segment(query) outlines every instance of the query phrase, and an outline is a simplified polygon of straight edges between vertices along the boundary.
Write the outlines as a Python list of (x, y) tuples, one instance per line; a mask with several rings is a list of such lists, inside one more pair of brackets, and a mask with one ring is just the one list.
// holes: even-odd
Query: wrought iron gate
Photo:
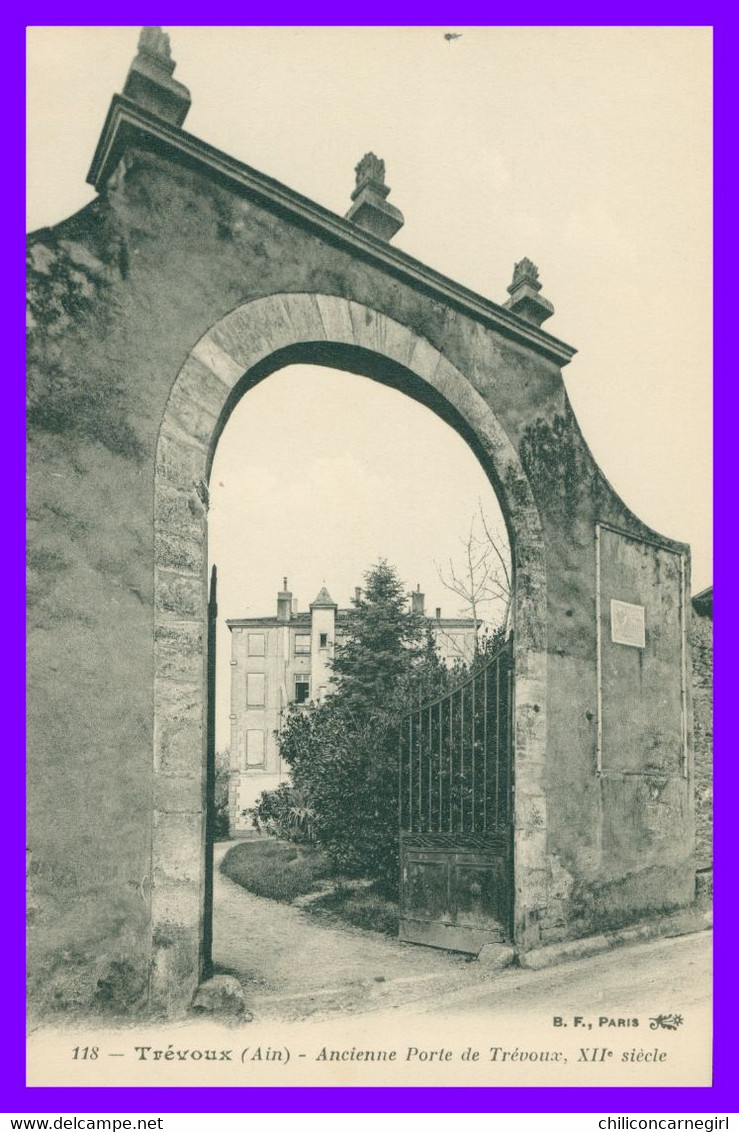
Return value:
[(485, 943), (510, 940), (513, 884), (512, 839), (512, 642), (510, 638), (485, 666), (448, 694), (407, 714), (401, 727), (399, 788), (401, 875), (401, 906), (400, 939), (475, 954)]

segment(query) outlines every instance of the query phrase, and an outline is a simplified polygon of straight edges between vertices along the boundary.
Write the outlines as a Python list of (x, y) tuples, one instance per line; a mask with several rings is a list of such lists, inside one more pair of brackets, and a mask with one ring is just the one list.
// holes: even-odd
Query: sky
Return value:
[[(557, 311), (544, 328), (579, 350), (562, 375), (586, 440), (605, 474), (627, 505), (657, 532), (692, 544), (694, 593), (711, 584), (711, 40), (708, 28), (249, 28), (169, 27), (177, 77), (193, 94), (186, 130), (342, 215), (349, 208), (356, 161), (370, 149), (385, 160), (390, 199), (406, 216), (393, 244), (487, 298), (503, 303), (514, 262), (527, 255), (539, 266), (543, 292)], [(459, 555), (478, 505), (495, 521), (497, 501), (465, 443), (423, 407), (364, 378), (294, 366), (268, 378), (238, 405), (220, 441), (211, 482), (210, 550), (220, 573), (220, 610), (225, 618), (271, 613), (284, 574), (304, 610), (324, 582), (339, 605), (345, 605), (371, 562), (384, 555), (411, 587), (420, 582), (430, 607), (455, 615), (459, 604), (440, 582), (435, 564)], [(28, 66), (28, 230), (58, 222), (94, 198), (85, 178), (112, 94), (120, 91), (137, 44), (138, 28), (30, 28)], [(219, 669), (227, 671), (228, 634), (220, 626)]]

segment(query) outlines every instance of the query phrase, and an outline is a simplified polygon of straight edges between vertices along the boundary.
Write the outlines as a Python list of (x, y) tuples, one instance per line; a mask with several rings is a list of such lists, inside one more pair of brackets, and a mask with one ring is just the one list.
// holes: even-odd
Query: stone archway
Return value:
[(463, 373), (428, 341), (399, 322), (363, 304), (326, 294), (275, 294), (242, 305), (216, 323), (194, 346), (173, 384), (159, 432), (155, 464), (154, 501), (154, 802), (152, 859), (152, 1003), (170, 1013), (187, 1004), (200, 976), (204, 896), (204, 811), (207, 519), (208, 477), (217, 440), (234, 404), (253, 384), (290, 362), (313, 360), (361, 372), (399, 388), (443, 416), (471, 444), (497, 492), (511, 538), (514, 572), (515, 683), (514, 688), (515, 827), (514, 840), (514, 939), (524, 945), (528, 910), (541, 903), (546, 867), (546, 798), (544, 780), (546, 745), (546, 578), (542, 527), (530, 484), (516, 451), (490, 407)]
[(180, 129), (190, 97), (173, 76), (168, 41), (157, 29), (146, 29), (123, 93), (113, 97), (88, 176), (99, 195), (81, 212), (29, 239), (29, 438), (32, 583), (29, 587), (29, 848), (48, 891), (28, 948), (36, 998), (47, 994), (48, 972), (67, 969), (71, 934), (85, 977), (67, 979), (62, 1002), (93, 1001), (117, 986), (123, 1012), (144, 1001), (148, 971), (153, 1009), (174, 1015), (188, 1004), (200, 974), (204, 872), (207, 488), (211, 457), (230, 410), (249, 387), (290, 362), (312, 362), (365, 375), (403, 391), (435, 412), (464, 438), (495, 488), (509, 528), (515, 571), (515, 945), (521, 952), (615, 929), (691, 903), (695, 889), (691, 696), (688, 679), (690, 548), (648, 528), (607, 483), (581, 432), (561, 377), (575, 350), (540, 327), (553, 312), (530, 259), (520, 259), (502, 305), (463, 286), (387, 242), (401, 215), (387, 204), (383, 162), (369, 154), (359, 163), (352, 207), (344, 218)]

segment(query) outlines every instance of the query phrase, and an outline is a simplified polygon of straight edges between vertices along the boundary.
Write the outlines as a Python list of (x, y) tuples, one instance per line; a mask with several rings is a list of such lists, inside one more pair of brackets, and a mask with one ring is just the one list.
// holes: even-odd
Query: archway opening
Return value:
[[(541, 903), (547, 827), (543, 777), (546, 746), (546, 578), (542, 527), (530, 485), (515, 448), (491, 408), (487, 378), (466, 376), (427, 340), (395, 320), (361, 304), (326, 295), (281, 294), (249, 302), (222, 318), (194, 346), (172, 387), (159, 435), (155, 480), (154, 810), (152, 850), (152, 1003), (170, 1012), (184, 1008), (209, 964), (208, 923), (203, 914), (212, 877), (206, 847), (213, 842), (205, 833), (206, 788), (214, 780), (205, 776), (207, 737), (216, 735), (209, 718), (216, 697), (206, 695), (208, 667), (207, 536), (208, 485), (217, 442), (241, 396), (275, 372), (296, 362), (335, 367), (400, 390), (444, 420), (473, 451), (502, 504), (509, 532), (513, 563), (510, 706), (511, 768), (515, 766), (516, 790), (509, 808), (509, 873), (515, 861), (515, 891), (511, 885), (511, 940), (524, 945)], [(475, 713), (460, 707), (458, 717), (469, 722)], [(471, 812), (464, 799), (457, 810)]]
[[(444, 688), (459, 685), (510, 632), (512, 569), (504, 521), (494, 490), (470, 444), (437, 413), (393, 385), (325, 366), (288, 364), (254, 385), (235, 403), (215, 449), (210, 472), (208, 534), (210, 566), (218, 570), (215, 683), (215, 907), (211, 969), (249, 977), (265, 1000), (323, 990), (325, 981), (356, 987), (356, 930), (346, 932), (346, 923), (362, 923), (367, 934), (360, 947), (373, 956), (382, 981), (430, 966), (441, 974), (446, 957), (459, 969), (461, 957), (419, 956), (419, 949), (386, 948), (386, 934), (397, 934), (398, 906), (386, 891), (379, 895), (370, 877), (346, 876), (315, 842), (313, 799), (295, 787), (281, 748), (292, 715), (317, 711), (334, 692), (333, 661), (371, 573), (382, 561), (402, 583), (404, 607), (422, 618), (432, 638)], [(330, 971), (310, 958), (313, 949), (335, 952)], [(295, 933), (295, 902), (302, 909), (300, 936)]]

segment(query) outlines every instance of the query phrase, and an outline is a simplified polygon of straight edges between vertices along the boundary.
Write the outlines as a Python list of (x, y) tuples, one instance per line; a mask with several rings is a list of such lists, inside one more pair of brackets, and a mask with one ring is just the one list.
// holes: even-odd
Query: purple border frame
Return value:
[[(739, 782), (729, 746), (728, 684), (731, 677), (730, 649), (736, 640), (736, 610), (722, 601), (721, 581), (718, 587), (720, 617), (716, 634), (716, 749), (726, 755), (716, 768), (716, 976), (713, 1086), (701, 1088), (562, 1088), (462, 1087), (251, 1088), (245, 1093), (232, 1087), (192, 1088), (26, 1088), (24, 1084), (24, 849), (23, 788), (24, 686), (20, 659), (24, 636), (22, 507), (24, 444), (21, 285), (24, 260), (24, 184), (17, 171), (24, 167), (25, 25), (99, 26), (100, 7), (91, 0), (69, 0), (64, 7), (42, 2), (29, 3), (22, 19), (15, 12), (4, 20), (5, 53), (0, 79), (4, 88), (6, 156), (3, 184), (7, 238), (12, 248), (10, 270), (3, 271), (4, 308), (12, 362), (6, 373), (5, 406), (13, 427), (6, 430), (6, 465), (13, 479), (4, 503), (13, 525), (3, 568), (12, 593), (4, 614), (12, 648), (4, 654), (4, 698), (11, 728), (6, 731), (6, 772), (12, 783), (5, 823), (7, 927), (4, 937), (2, 1111), (24, 1113), (175, 1112), (625, 1112), (728, 1113), (739, 1109), (732, 1045), (737, 981), (731, 932), (737, 918), (733, 895), (729, 811)], [(727, 335), (729, 272), (736, 244), (737, 222), (730, 163), (735, 149), (730, 142), (736, 87), (730, 67), (736, 67), (737, 17), (717, 0), (700, 6), (683, 0), (622, 3), (598, 14), (583, 0), (565, 0), (555, 9), (539, 0), (530, 0), (525, 9), (514, 11), (504, 25), (713, 26), (715, 54), (716, 219), (721, 225), (715, 256), (716, 335), (716, 457), (714, 467), (717, 517), (727, 520), (734, 497), (728, 454), (733, 388), (729, 389)], [(358, 25), (447, 25), (448, 6), (416, 0), (374, 0), (370, 20), (357, 20)], [(335, 0), (325, 0), (309, 12), (294, 0), (282, 0), (258, 12), (261, 26), (351, 24), (346, 7)], [(142, 25), (155, 16), (165, 25), (199, 24), (200, 7), (183, 1), (124, 9), (117, 25)], [(488, 25), (499, 14), (478, 0), (469, 0), (453, 8), (454, 25)], [(221, 4), (214, 25), (239, 25), (245, 16), (243, 5)], [(727, 560), (731, 539), (727, 521), (716, 526), (720, 578)]]

